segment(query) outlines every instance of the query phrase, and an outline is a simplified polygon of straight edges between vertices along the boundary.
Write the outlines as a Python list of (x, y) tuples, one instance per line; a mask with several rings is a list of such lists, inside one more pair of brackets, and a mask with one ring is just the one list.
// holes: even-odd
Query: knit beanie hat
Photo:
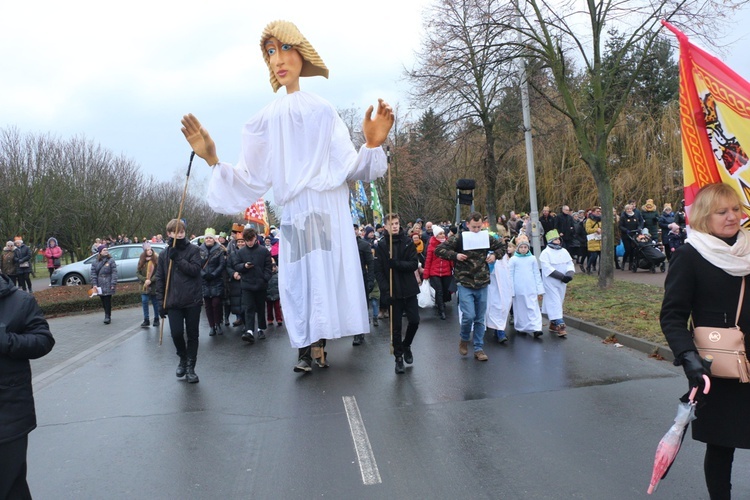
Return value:
[(438, 236), (444, 234), (444, 230), (443, 227), (437, 225), (433, 225), (432, 232), (433, 230), (433, 236), (437, 237)]
[(97, 253), (101, 253), (103, 251), (101, 250), (107, 249), (107, 246), (103, 244), (97, 247)]
[(274, 37), (283, 43), (292, 45), (298, 52), (303, 59), (303, 63), (300, 75), (301, 77), (314, 76), (322, 76), (328, 79), (329, 71), (322, 59), (310, 43), (292, 22), (280, 20), (270, 22), (264, 29), (261, 36), (260, 45), (263, 57), (269, 69), (270, 82), (275, 93), (281, 86), (270, 64), (270, 57), (264, 46), (265, 43), (269, 38)]

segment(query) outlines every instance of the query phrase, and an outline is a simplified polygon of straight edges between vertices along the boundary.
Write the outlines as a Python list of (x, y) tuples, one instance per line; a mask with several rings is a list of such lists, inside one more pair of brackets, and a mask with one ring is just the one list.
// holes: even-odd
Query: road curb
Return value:
[(604, 339), (614, 336), (620, 344), (647, 354), (657, 353), (666, 360), (671, 362), (675, 360), (671, 349), (665, 346), (628, 335), (576, 318), (568, 316), (564, 316), (564, 321), (566, 325), (572, 327)]

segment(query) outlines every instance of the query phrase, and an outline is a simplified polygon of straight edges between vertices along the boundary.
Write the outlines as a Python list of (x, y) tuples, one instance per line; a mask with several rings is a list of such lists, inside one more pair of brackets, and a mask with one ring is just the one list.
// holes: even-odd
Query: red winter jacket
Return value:
[(433, 236), (430, 240), (428, 245), (426, 261), (424, 267), (423, 279), (429, 279), (429, 277), (441, 277), (453, 275), (454, 261), (441, 258), (435, 255), (434, 251), (437, 246), (440, 245), (440, 241)]

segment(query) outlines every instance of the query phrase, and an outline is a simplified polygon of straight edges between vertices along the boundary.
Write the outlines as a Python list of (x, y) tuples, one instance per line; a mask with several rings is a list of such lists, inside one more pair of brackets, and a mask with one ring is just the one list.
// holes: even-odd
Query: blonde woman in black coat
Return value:
[[(737, 193), (728, 184), (713, 184), (704, 187), (697, 193), (690, 215), (691, 229), (686, 243), (673, 254), (665, 284), (665, 291), (660, 320), (663, 332), (675, 356), (675, 364), (682, 365), (690, 386), (703, 386), (703, 374), (710, 375), (710, 371), (697, 352), (688, 323), (690, 316), (696, 326), (730, 327), (734, 325), (743, 277), (750, 273), (750, 234), (741, 228), (742, 206)], [(707, 444), (703, 470), (711, 499), (730, 499), (732, 462), (736, 448), (750, 449), (750, 385), (737, 380), (711, 377), (711, 389), (698, 406), (692, 428), (693, 439)], [(750, 330), (750, 293), (745, 293), (739, 323), (740, 329), (747, 334)], [(747, 351), (750, 337), (746, 335), (745, 340)]]

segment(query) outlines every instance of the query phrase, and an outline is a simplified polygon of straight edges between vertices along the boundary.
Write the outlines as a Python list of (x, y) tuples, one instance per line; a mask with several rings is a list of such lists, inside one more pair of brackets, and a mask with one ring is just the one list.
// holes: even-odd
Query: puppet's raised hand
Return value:
[(207, 131), (203, 128), (197, 118), (193, 114), (184, 115), (181, 121), (183, 126), (181, 129), (183, 134), (186, 138), (195, 153), (206, 161), (208, 165), (213, 166), (219, 162), (216, 152), (216, 147), (214, 142)]
[(374, 117), (372, 116), (374, 107), (370, 105), (365, 114), (365, 118), (363, 124), (363, 131), (366, 141), (366, 147), (371, 148), (379, 147), (384, 143), (395, 120), (392, 108), (382, 99), (378, 99), (378, 106)]

